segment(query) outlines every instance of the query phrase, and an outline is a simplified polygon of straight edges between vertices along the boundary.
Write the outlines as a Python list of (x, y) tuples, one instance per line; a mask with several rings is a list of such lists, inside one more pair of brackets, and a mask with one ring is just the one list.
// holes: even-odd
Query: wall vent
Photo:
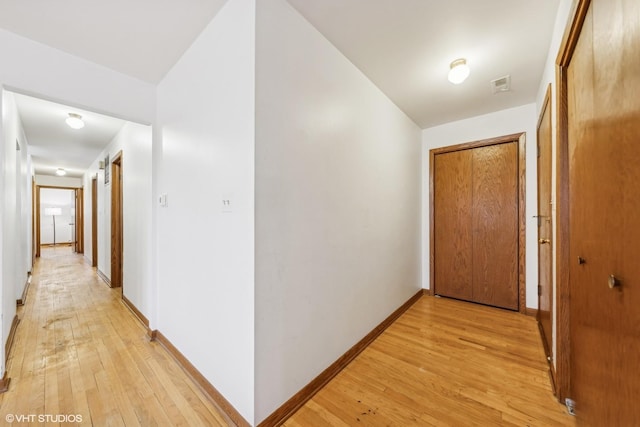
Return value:
[(508, 76), (501, 77), (490, 82), (491, 83), (492, 93), (495, 94), (503, 92), (507, 92), (510, 91), (511, 78), (510, 75), (506, 75)]

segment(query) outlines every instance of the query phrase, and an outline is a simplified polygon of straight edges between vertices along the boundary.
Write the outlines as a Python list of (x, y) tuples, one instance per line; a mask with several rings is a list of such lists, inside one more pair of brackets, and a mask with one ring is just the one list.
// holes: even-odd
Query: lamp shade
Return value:
[(74, 129), (80, 129), (84, 127), (84, 122), (81, 115), (73, 113), (69, 113), (69, 117), (65, 120), (68, 126)]
[(470, 73), (470, 69), (466, 62), (466, 59), (462, 58), (453, 61), (450, 65), (450, 70), (448, 75), (448, 79), (451, 83), (455, 84), (459, 84), (463, 82), (468, 77)]
[(61, 215), (62, 213), (62, 209), (59, 207), (49, 207), (44, 209), (46, 217), (47, 216), (52, 216)]

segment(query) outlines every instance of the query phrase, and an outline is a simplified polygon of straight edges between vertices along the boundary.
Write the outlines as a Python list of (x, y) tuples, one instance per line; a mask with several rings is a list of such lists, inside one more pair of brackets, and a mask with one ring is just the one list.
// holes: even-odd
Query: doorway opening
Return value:
[(36, 257), (40, 257), (42, 246), (59, 247), (69, 247), (70, 250), (79, 254), (83, 254), (83, 188), (42, 186), (36, 185), (35, 200), (35, 239)]

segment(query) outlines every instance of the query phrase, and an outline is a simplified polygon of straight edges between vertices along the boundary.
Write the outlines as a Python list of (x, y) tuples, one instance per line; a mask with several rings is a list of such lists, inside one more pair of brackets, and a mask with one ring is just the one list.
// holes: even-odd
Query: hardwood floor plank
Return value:
[(381, 335), (351, 363), (286, 422), (285, 426), (316, 425), (504, 425), (575, 426), (575, 420), (553, 396), (545, 358), (535, 319), (513, 312), (449, 299), (424, 296)]
[[(12, 380), (10, 390), (0, 396), (0, 419), (4, 420), (7, 414), (40, 415), (80, 415), (84, 421), (80, 425), (110, 426), (223, 426), (227, 424), (216, 408), (162, 347), (148, 341), (145, 329), (121, 302), (121, 288), (109, 289), (91, 267), (87, 266), (81, 256), (72, 253), (69, 247), (43, 248), (42, 256), (37, 262), (25, 305), (18, 308), (18, 315), (21, 320), (7, 364), (7, 369)], [(76, 425), (55, 422), (43, 423), (33, 421), (30, 425)]]

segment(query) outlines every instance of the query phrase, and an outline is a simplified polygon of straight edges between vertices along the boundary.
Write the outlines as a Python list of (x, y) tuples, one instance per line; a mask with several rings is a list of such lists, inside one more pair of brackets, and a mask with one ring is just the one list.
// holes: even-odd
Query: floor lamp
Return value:
[(55, 216), (57, 215), (61, 215), (61, 208), (57, 207), (50, 207), (44, 209), (45, 213), (45, 215), (50, 216), (52, 216), (53, 220), (53, 244), (55, 247), (56, 243), (56, 229)]

